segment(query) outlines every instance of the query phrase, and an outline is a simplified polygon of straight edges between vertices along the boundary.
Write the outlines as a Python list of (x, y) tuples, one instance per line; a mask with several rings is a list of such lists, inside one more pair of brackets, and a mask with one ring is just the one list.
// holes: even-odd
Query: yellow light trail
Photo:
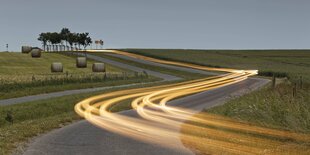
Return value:
[[(176, 98), (230, 85), (245, 80), (249, 77), (257, 74), (257, 70), (242, 70), (219, 68), (214, 68), (186, 63), (162, 60), (125, 52), (114, 50), (89, 50), (86, 52), (104, 52), (118, 54), (139, 59), (165, 64), (179, 66), (208, 71), (217, 71), (226, 72), (226, 74), (207, 78), (167, 85), (118, 91), (95, 96), (86, 99), (80, 102), (75, 105), (75, 111), (81, 116), (93, 124), (110, 131), (116, 133), (139, 140), (152, 143), (160, 144), (165, 147), (175, 148), (178, 149), (178, 143), (180, 136), (183, 142), (193, 144), (198, 149), (204, 150), (205, 146), (210, 153), (220, 151), (224, 153), (237, 154), (277, 154), (286, 151), (294, 153), (309, 152), (309, 150), (292, 145), (286, 148), (280, 147), (287, 144), (285, 140), (289, 139), (290, 141), (307, 144), (309, 146), (310, 139), (309, 135), (258, 127), (219, 116), (204, 113), (196, 115), (194, 111), (191, 110), (167, 105), (166, 103)], [(112, 113), (108, 110), (112, 105), (131, 99), (131, 105), (134, 110), (120, 113)], [(186, 128), (182, 128), (185, 132), (179, 133), (181, 124)], [(199, 135), (192, 133), (197, 131), (207, 135)], [(243, 133), (248, 133), (255, 136), (249, 136)], [(184, 124), (189, 119), (191, 123)], [(130, 115), (136, 115), (135, 117)]]

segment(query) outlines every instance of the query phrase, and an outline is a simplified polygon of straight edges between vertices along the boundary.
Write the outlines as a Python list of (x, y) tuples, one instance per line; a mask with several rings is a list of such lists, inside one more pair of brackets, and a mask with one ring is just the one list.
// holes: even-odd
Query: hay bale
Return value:
[(28, 54), (27, 53), (31, 52), (32, 48), (31, 46), (22, 46), (22, 53)]
[(86, 68), (87, 66), (87, 61), (86, 57), (77, 57), (76, 60), (76, 67), (81, 68)]
[(41, 56), (41, 50), (39, 49), (32, 49), (31, 52), (31, 56), (34, 58), (40, 58)]
[(52, 62), (51, 68), (51, 72), (63, 72), (63, 67), (62, 63), (58, 62), (54, 62), (53, 64)]
[(94, 63), (92, 66), (92, 71), (95, 72), (105, 72), (105, 67), (104, 63)]

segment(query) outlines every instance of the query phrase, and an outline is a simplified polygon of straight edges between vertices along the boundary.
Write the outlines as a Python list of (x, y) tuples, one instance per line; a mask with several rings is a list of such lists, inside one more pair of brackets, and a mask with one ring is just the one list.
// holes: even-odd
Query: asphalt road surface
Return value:
[[(180, 140), (176, 140), (177, 149), (173, 149), (165, 148), (159, 145), (153, 144), (145, 143), (122, 136), (118, 135), (94, 126), (86, 121), (80, 121), (67, 126), (53, 131), (37, 138), (25, 150), (24, 154), (29, 155), (40, 154), (48, 154), (52, 155), (61, 154), (71, 155), (80, 154), (107, 154), (125, 155), (130, 154), (136, 155), (155, 154), (153, 155), (162, 154), (178, 154), (193, 154), (191, 151), (183, 146)], [(227, 86), (192, 95), (169, 102), (168, 104), (183, 107), (194, 109), (198, 112), (205, 108), (208, 108), (222, 104), (231, 97), (241, 95), (262, 86), (268, 82), (268, 80), (255, 78), (250, 78), (241, 82)], [(126, 115), (134, 115), (135, 111), (130, 110), (123, 113)]]
[(145, 64), (150, 65), (166, 68), (177, 70), (188, 72), (195, 73), (203, 74), (208, 75), (218, 75), (218, 73), (204, 71), (202, 70), (195, 70), (197, 69), (188, 68), (177, 66), (162, 64), (154, 62), (144, 60), (131, 57), (123, 56), (125, 55), (113, 54), (107, 54), (107, 55), (120, 58), (123, 59), (124, 59), (137, 62)]
[[(35, 140), (26, 150), (25, 155), (45, 155), (43, 154), (52, 155), (64, 154), (69, 155), (91, 155), (95, 154), (112, 155), (156, 155), (167, 154), (171, 155), (192, 154), (192, 152), (184, 147), (180, 141), (175, 142), (180, 144), (177, 150), (165, 148), (158, 145), (145, 143), (112, 133), (92, 125), (86, 121), (80, 121), (70, 125), (53, 131), (47, 134), (37, 138)], [(267, 80), (257, 79), (252, 78), (239, 83), (204, 92), (173, 101), (171, 104), (194, 109), (198, 112), (206, 107), (212, 107), (223, 103), (233, 96), (242, 94), (260, 87), (268, 82)]]

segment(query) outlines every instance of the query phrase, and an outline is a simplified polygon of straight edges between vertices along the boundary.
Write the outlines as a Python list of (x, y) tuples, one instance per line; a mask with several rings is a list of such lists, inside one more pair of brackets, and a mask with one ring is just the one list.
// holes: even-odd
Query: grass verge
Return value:
[[(118, 90), (124, 89), (146, 87), (153, 86), (161, 84), (168, 84), (173, 83), (178, 81), (172, 82), (165, 82), (145, 84), (136, 84), (138, 85), (122, 88), (117, 88), (96, 92), (81, 94), (66, 96), (44, 100), (37, 101), (14, 105), (4, 106), (0, 106), (0, 154), (9, 154), (18, 146), (22, 143), (27, 141), (33, 137), (49, 131), (53, 129), (62, 127), (64, 125), (76, 120), (80, 119), (74, 111), (74, 105), (78, 102), (84, 99), (95, 95)], [(122, 106), (113, 107), (114, 112), (130, 109), (131, 108), (129, 102), (121, 105)], [(5, 120), (9, 112), (13, 119), (13, 124)]]
[(0, 85), (0, 99), (4, 99), (24, 96), (40, 94), (68, 90), (79, 89), (92, 88), (97, 87), (110, 86), (127, 83), (136, 83), (141, 81), (155, 81), (160, 79), (155, 77), (146, 75), (143, 73), (125, 73), (127, 74), (122, 73), (120, 74), (116, 73), (110, 74), (112, 73), (97, 73), (95, 74), (81, 75), (81, 74), (73, 76), (61, 75), (52, 75), (49, 79), (41, 80), (37, 80), (29, 82), (24, 82), (4, 83)]

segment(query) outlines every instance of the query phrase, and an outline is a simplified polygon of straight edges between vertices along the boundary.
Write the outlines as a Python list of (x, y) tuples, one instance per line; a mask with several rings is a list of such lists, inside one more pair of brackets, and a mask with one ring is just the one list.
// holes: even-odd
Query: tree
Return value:
[(42, 42), (43, 47), (44, 51), (46, 50), (47, 40), (48, 42), (47, 34), (45, 33), (41, 33), (39, 36), (38, 40)]
[(67, 46), (69, 36), (71, 33), (69, 29), (67, 28), (63, 28), (60, 33), (62, 38), (63, 41), (64, 39), (66, 46), (67, 50), (68, 48), (68, 44)]
[(53, 50), (56, 51), (54, 50), (58, 51), (58, 46), (61, 42), (61, 35), (59, 33), (55, 32), (51, 33), (50, 34), (50, 42), (51, 42), (53, 46)]
[(84, 50), (85, 50), (87, 46), (91, 45), (92, 41), (91, 37), (87, 35), (89, 35), (89, 33), (85, 33), (85, 35), (83, 41), (84, 39), (83, 47), (84, 45)]
[(48, 32), (46, 34), (45, 32), (45, 37), (47, 41), (47, 46), (48, 50), (46, 51), (48, 51), (52, 50), (51, 46), (52, 47), (51, 43), (52, 45), (51, 40), (51, 34), (52, 33)]
[(69, 51), (69, 48), (67, 44), (69, 43), (71, 50), (73, 50), (73, 45), (77, 50), (77, 45), (80, 50), (81, 48), (81, 44), (84, 48), (84, 49), (92, 43), (92, 39), (89, 37), (89, 33), (88, 32), (82, 33), (71, 33), (69, 29), (68, 28), (64, 28), (59, 32), (61, 33), (53, 32), (54, 33), (48, 32), (39, 34), (38, 40), (42, 42), (44, 50), (47, 48), (47, 50), (48, 52), (51, 48), (54, 51), (62, 50), (59, 46), (60, 44), (60, 47), (64, 47), (63, 42), (64, 41), (66, 45), (65, 48), (67, 48)]
[(72, 33), (71, 32), (68, 36), (68, 42), (70, 46), (71, 50), (73, 50), (73, 45), (75, 42), (75, 35)]

